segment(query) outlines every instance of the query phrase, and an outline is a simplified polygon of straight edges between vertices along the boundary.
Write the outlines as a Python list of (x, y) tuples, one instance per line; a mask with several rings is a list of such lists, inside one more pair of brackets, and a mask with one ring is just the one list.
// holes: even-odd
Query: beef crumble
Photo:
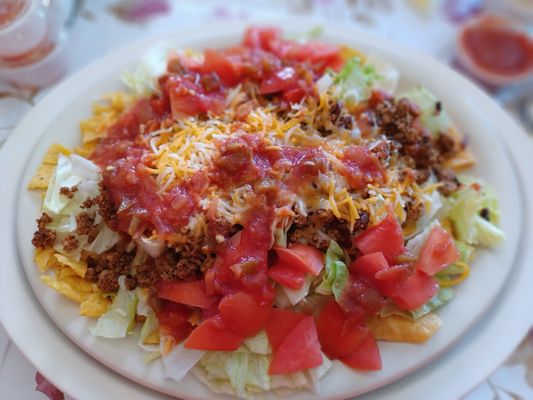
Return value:
[(72, 199), (74, 196), (75, 192), (79, 191), (77, 186), (74, 186), (70, 188), (66, 187), (61, 187), (60, 190), (60, 195), (62, 195), (70, 199)]
[(75, 236), (71, 234), (72, 235), (67, 235), (62, 242), (63, 249), (67, 252), (70, 252), (78, 248), (79, 244), (79, 242)]
[(130, 274), (131, 264), (134, 257), (134, 252), (128, 252), (124, 243), (119, 243), (109, 250), (99, 255), (92, 255), (87, 258), (87, 267), (86, 279), (96, 282), (99, 288), (105, 292), (112, 292), (118, 290), (118, 279), (120, 275), (126, 275)]
[(37, 224), (38, 230), (34, 232), (32, 240), (32, 245), (38, 248), (45, 249), (53, 247), (55, 243), (56, 237), (56, 232), (48, 228), (47, 229), (47, 225), (52, 222), (52, 218), (46, 213), (42, 213), (41, 217), (36, 220)]

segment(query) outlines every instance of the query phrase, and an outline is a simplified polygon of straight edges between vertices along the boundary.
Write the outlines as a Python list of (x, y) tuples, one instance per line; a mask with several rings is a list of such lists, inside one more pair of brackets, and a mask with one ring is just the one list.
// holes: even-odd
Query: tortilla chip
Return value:
[(90, 143), (83, 143), (80, 147), (76, 147), (74, 150), (75, 153), (85, 158), (88, 158), (95, 149), (96, 147), (97, 142), (92, 142)]
[(84, 301), (80, 305), (80, 315), (84, 316), (97, 318), (106, 312), (111, 302), (107, 297), (99, 293), (93, 293)]
[(59, 293), (70, 299), (80, 303), (84, 301), (88, 298), (89, 294), (81, 291), (77, 290), (70, 285), (66, 282), (58, 279), (49, 275), (41, 275), (41, 281), (45, 283), (45, 284)]
[(146, 344), (154, 344), (159, 345), (160, 341), (160, 338), (159, 329), (155, 329), (154, 331), (149, 334), (146, 338), (143, 343)]
[(99, 130), (86, 128), (82, 125), (80, 125), (81, 127), (83, 144), (91, 143), (99, 139), (105, 138), (107, 134), (105, 130)]
[(57, 268), (54, 268), (54, 270), (59, 279), (64, 280), (65, 278), (74, 277), (79, 277), (77, 273), (71, 267), (63, 265), (64, 264), (58, 264)]
[(395, 315), (391, 315), (386, 317), (372, 316), (367, 321), (367, 325), (377, 340), (381, 340), (395, 342), (413, 343), (417, 344), (425, 342), (435, 334), (441, 326), (442, 322), (438, 316), (434, 314), (428, 314), (415, 321), (407, 318)]
[(88, 293), (93, 293), (95, 289), (95, 288), (92, 282), (86, 280), (76, 275), (74, 276), (67, 276), (63, 278), (60, 277), (59, 279), (67, 283), (73, 288), (78, 291)]
[(47, 189), (50, 180), (56, 168), (55, 165), (46, 164), (42, 163), (31, 180), (28, 184), (27, 188), (31, 190), (34, 189)]
[(87, 265), (85, 262), (81, 261), (77, 261), (69, 258), (59, 253), (56, 253), (55, 256), (58, 262), (71, 268), (75, 271), (77, 275), (83, 278), (84, 278), (87, 271)]
[(66, 156), (70, 156), (71, 155), (71, 151), (60, 144), (56, 143), (53, 143), (49, 148), (43, 158), (42, 164), (46, 164), (55, 165), (57, 164), (59, 154), (62, 154)]
[(470, 150), (466, 149), (461, 151), (451, 159), (446, 161), (445, 165), (455, 171), (459, 171), (473, 167), (475, 164), (475, 158), (473, 154)]
[(38, 248), (35, 250), (34, 261), (37, 266), (39, 271), (42, 273), (46, 272), (53, 265), (55, 261), (54, 255), (54, 251), (52, 248), (44, 249)]
[(359, 51), (348, 46), (344, 45), (340, 47), (340, 54), (343, 60), (348, 60), (357, 57), (363, 62), (366, 61), (367, 57), (365, 54)]

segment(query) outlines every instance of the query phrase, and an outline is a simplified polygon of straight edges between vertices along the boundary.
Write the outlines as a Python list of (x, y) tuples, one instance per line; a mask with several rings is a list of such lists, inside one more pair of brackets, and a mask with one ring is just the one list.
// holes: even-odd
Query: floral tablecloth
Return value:
[[(482, 9), (491, 1), (465, 0), (275, 0), (270, 1), (252, 0), (223, 1), (217, 0), (190, 1), (154, 0), (105, 0), (97, 1), (65, 0), (60, 2), (68, 38), (64, 49), (70, 64), (68, 74), (72, 74), (96, 59), (134, 40), (158, 36), (185, 26), (208, 21), (275, 17), (291, 15), (306, 15), (320, 22), (329, 21), (338, 24), (354, 25), (361, 29), (417, 48), (445, 62), (453, 62), (455, 35), (457, 31), (457, 23)], [(12, 343), (0, 326), (0, 399), (19, 400), (46, 399), (46, 395), (55, 400), (63, 399), (63, 395), (43, 378)], [(533, 399), (533, 330), (520, 346), (496, 372), (464, 399), (468, 400), (495, 399)], [(35, 105), (46, 91), (20, 91), (0, 82), (0, 145), (16, 125), (20, 118)], [(507, 101), (505, 105), (512, 111), (517, 111), (515, 102), (509, 101), (508, 90), (493, 94)], [(529, 91), (527, 102), (532, 101), (533, 91)]]

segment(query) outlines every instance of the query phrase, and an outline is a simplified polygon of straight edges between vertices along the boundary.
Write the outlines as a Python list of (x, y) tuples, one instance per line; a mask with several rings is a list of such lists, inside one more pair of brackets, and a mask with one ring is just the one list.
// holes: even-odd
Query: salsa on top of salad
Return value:
[(36, 249), (35, 259), (45, 283), (80, 304), (81, 315), (99, 318), (92, 332), (103, 338), (121, 338), (139, 329), (139, 345), (147, 351), (147, 361), (162, 357), (166, 376), (180, 380), (190, 369), (215, 391), (247, 396), (264, 390), (295, 390), (314, 387), (335, 359), (356, 370), (378, 370), (382, 368), (377, 340), (425, 342), (442, 324), (432, 311), (453, 298), (453, 287), (467, 278), (474, 245), (492, 246), (502, 239), (496, 198), (482, 182), (456, 174), (475, 161), (441, 103), (427, 88), (419, 86), (395, 95), (399, 72), (385, 60), (345, 47), (320, 42), (285, 39), (276, 28), (248, 28), (241, 43), (223, 50), (176, 51), (162, 45), (149, 51), (136, 71), (124, 73), (123, 79), (130, 90), (111, 95), (94, 106), (92, 118), (81, 122), (82, 144), (72, 152), (57, 143), (51, 147), (29, 188), (45, 190), (42, 214), (32, 241)]

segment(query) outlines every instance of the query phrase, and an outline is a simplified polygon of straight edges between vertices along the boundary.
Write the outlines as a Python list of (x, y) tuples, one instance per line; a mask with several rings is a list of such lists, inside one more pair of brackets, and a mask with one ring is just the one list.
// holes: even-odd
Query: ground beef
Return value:
[(379, 103), (375, 107), (376, 120), (383, 133), (390, 139), (396, 141), (401, 145), (400, 150), (400, 154), (411, 157), (414, 161), (416, 168), (425, 169), (434, 165), (438, 162), (438, 153), (433, 145), (430, 134), (424, 129), (419, 119), (420, 113), (419, 109), (412, 103), (406, 99), (402, 99), (398, 102), (393, 99), (385, 99)]
[(100, 195), (94, 198), (88, 198), (82, 203), (81, 208), (86, 209), (90, 208), (96, 205), (98, 208), (98, 212), (106, 224), (111, 227), (116, 226), (117, 222), (116, 209), (110, 194), (106, 189), (102, 183), (100, 183)]
[(70, 188), (66, 187), (61, 187), (60, 190), (60, 195), (62, 195), (70, 199), (73, 198), (74, 194), (74, 193), (78, 191), (78, 187), (76, 186)]
[(133, 272), (136, 279), (136, 282), (139, 287), (147, 288), (151, 288), (156, 285), (160, 278), (158, 270), (155, 264), (153, 259), (149, 259), (145, 263), (140, 265), (136, 265)]
[(111, 249), (99, 255), (95, 255), (87, 257), (87, 263), (88, 267), (85, 279), (97, 282), (99, 288), (105, 292), (116, 291), (118, 288), (118, 277), (122, 275), (126, 275), (130, 274), (131, 264), (133, 260), (134, 256), (133, 252), (126, 252), (126, 246), (122, 243), (116, 245)]
[(89, 235), (94, 228), (95, 228), (94, 223), (94, 218), (89, 215), (88, 213), (84, 212), (82, 212), (76, 216), (76, 233), (79, 235)]
[(347, 221), (335, 217), (331, 211), (323, 209), (313, 212), (309, 212), (307, 216), (303, 217), (297, 214), (293, 224), (288, 233), (288, 241), (292, 243), (296, 242), (300, 242), (308, 244), (321, 250), (327, 250), (331, 240), (335, 240), (341, 247), (346, 248), (351, 247), (351, 240), (352, 236)]
[(79, 244), (78, 240), (77, 240), (76, 236), (71, 234), (72, 235), (67, 235), (62, 242), (63, 249), (67, 252), (70, 252), (78, 248)]
[(206, 243), (201, 245), (206, 245), (204, 250), (207, 254), (216, 251), (220, 243), (231, 237), (242, 229), (242, 225), (232, 223), (223, 218), (212, 218), (207, 220), (207, 234), (205, 239)]
[(187, 243), (181, 244), (173, 249), (168, 249), (162, 256), (155, 258), (155, 264), (160, 277), (164, 280), (185, 280), (200, 277), (202, 272), (210, 265), (211, 256), (205, 253), (204, 247), (200, 241), (192, 241)]
[(39, 230), (35, 231), (32, 239), (32, 243), (35, 247), (39, 248), (44, 249), (52, 247), (55, 243), (56, 236), (56, 232), (46, 227), (51, 221), (52, 223), (52, 219), (47, 213), (42, 213), (41, 217), (36, 220), (38, 229)]
[(454, 140), (449, 135), (443, 134), (439, 134), (435, 141), (435, 145), (439, 153), (440, 157), (444, 160), (448, 159), (452, 157), (456, 154), (456, 144)]
[(451, 170), (444, 168), (434, 168), (435, 175), (439, 181), (442, 185), (437, 189), (442, 195), (447, 196), (451, 194), (459, 189), (461, 185), (455, 174)]
[(136, 288), (137, 284), (136, 278), (130, 275), (127, 275), (124, 281), (124, 284), (127, 290), (133, 290)]
[(354, 232), (357, 233), (365, 231), (367, 229), (369, 222), (369, 214), (367, 211), (361, 210), (363, 211), (359, 211), (359, 217), (360, 218), (355, 221)]

